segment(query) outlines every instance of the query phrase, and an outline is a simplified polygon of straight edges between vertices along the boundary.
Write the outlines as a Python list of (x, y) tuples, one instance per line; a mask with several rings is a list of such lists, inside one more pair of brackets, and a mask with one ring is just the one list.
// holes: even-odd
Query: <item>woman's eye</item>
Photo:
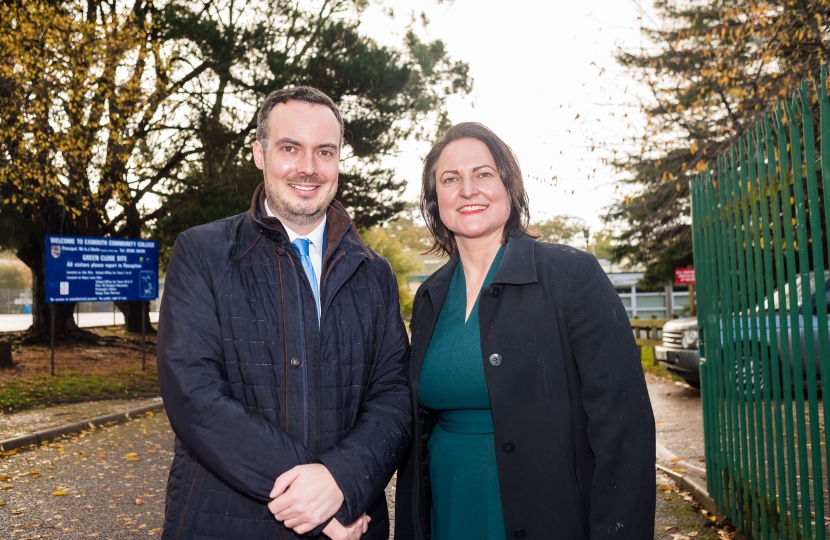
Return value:
[(491, 177), (492, 175), (492, 173), (488, 172), (482, 172), (480, 176), (481, 177)]
[(443, 179), (443, 183), (451, 183), (457, 180), (457, 178), (455, 177), (447, 177)]

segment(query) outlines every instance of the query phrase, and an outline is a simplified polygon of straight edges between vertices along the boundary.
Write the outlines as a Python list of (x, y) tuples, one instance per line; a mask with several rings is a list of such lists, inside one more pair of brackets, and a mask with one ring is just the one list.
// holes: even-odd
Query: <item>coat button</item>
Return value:
[(494, 298), (498, 298), (500, 294), (500, 288), (495, 286), (491, 288), (491, 296)]
[(502, 444), (502, 450), (506, 453), (511, 453), (515, 450), (515, 446), (513, 442), (508, 441)]
[(299, 359), (295, 357), (291, 359), (290, 363), (293, 368), (298, 368), (302, 367), (302, 360)]
[(280, 256), (285, 256), (286, 254), (286, 253), (283, 249), (279, 248), (276, 251), (276, 253)]
[(513, 537), (517, 539), (522, 539), (526, 537), (526, 531), (523, 529), (518, 529), (513, 533)]
[(492, 366), (497, 366), (501, 365), (502, 361), (502, 357), (498, 354), (493, 354), (489, 357), (489, 361)]

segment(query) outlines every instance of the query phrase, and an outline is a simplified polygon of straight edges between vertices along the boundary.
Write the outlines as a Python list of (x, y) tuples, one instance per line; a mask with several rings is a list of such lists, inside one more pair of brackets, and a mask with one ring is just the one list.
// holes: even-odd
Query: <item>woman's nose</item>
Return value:
[(477, 186), (475, 180), (471, 176), (467, 177), (462, 177), (462, 184), (461, 195), (466, 198), (470, 198), (476, 195), (478, 192)]

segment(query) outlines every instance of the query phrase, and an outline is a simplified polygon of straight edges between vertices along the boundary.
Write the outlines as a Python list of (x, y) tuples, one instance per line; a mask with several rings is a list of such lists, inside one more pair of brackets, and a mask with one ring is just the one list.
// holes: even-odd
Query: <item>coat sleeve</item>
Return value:
[(344, 495), (344, 504), (335, 516), (342, 524), (352, 524), (374, 502), (383, 494), (384, 488), (403, 459), (411, 444), (412, 418), (411, 394), (408, 385), (409, 342), (401, 316), (396, 279), (386, 263), (382, 269), (385, 302), (379, 352), (374, 367), (370, 372), (366, 393), (355, 424), (343, 440), (332, 448), (318, 455), (317, 460), (328, 468)]
[(655, 494), (655, 424), (644, 376), (628, 318), (619, 296), (594, 257), (584, 255), (571, 284), (572, 294), (565, 307), (568, 336), (581, 382), (581, 400), (588, 419), (588, 438), (595, 460), (589, 521), (591, 540), (619, 539), (634, 540), (652, 539), (653, 533)]
[(169, 419), (176, 435), (204, 466), (226, 483), (248, 496), (261, 501), (270, 501), (269, 494), (278, 476), (295, 466), (312, 462), (312, 454), (279, 427), (257, 414), (246, 409), (240, 401), (233, 398), (225, 367), (222, 337), (214, 292), (199, 252), (184, 232), (178, 237), (169, 262), (160, 312), (157, 356), (160, 388)]

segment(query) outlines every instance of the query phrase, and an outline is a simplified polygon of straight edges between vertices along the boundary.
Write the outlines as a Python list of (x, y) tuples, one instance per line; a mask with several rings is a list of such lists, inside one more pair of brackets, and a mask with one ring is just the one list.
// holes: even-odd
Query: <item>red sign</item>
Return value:
[(695, 284), (695, 277), (694, 268), (675, 268), (675, 280), (677, 285), (684, 285)]

